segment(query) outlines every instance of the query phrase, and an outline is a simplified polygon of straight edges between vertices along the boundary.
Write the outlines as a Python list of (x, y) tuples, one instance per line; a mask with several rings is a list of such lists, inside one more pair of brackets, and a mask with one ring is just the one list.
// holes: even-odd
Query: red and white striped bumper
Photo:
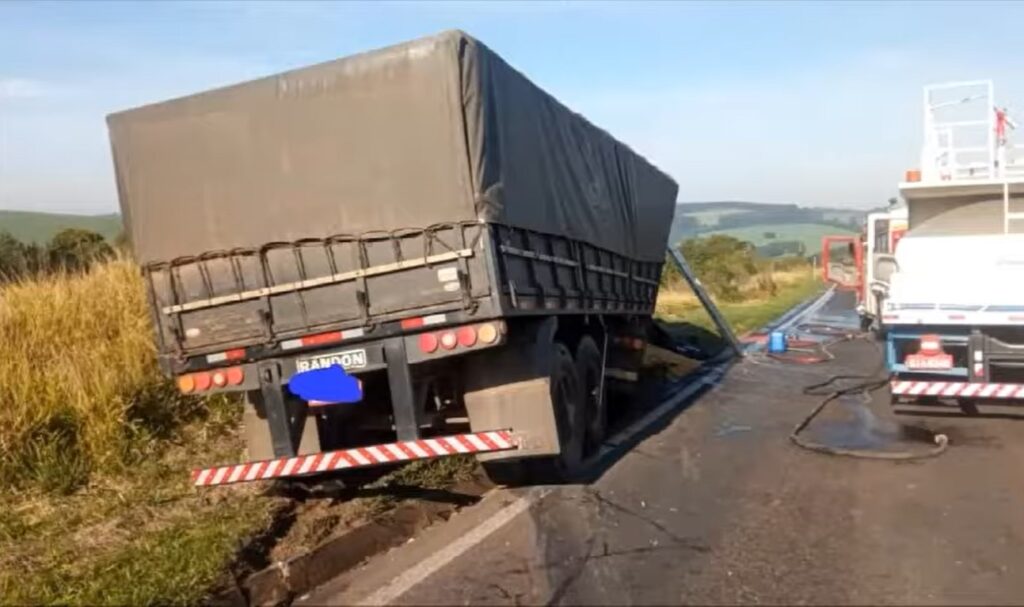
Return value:
[(517, 445), (510, 430), (500, 430), (462, 434), (410, 441), (405, 441), (285, 458), (234, 465), (192, 470), (192, 481), (195, 486), (214, 486), (240, 482), (300, 476), (331, 471), (432, 458), (460, 454), (489, 452), (516, 449)]
[(898, 381), (891, 381), (891, 391), (892, 395), (909, 396), (968, 397), (973, 398), (1006, 399), (1024, 399), (1024, 384), (986, 383), (949, 382), (931, 381)]

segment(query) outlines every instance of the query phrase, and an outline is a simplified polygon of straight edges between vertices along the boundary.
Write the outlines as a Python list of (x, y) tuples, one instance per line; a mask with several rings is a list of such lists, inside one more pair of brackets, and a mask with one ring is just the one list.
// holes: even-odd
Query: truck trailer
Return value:
[(1024, 399), (1024, 154), (1008, 140), (1014, 125), (1004, 109), (995, 103), (992, 81), (975, 81), (926, 86), (924, 98), (924, 143), (920, 169), (909, 171), (899, 190), (907, 206), (908, 230), (896, 250), (883, 310), (888, 367), (892, 374), (891, 392), (895, 403), (940, 404), (944, 401), (958, 404), (965, 413), (976, 413), (977, 405), (991, 402), (1014, 403)]
[(192, 471), (196, 486), (299, 476), (460, 453), (475, 453), (494, 478), (561, 479), (571, 476), (606, 434), (609, 391), (627, 392), (635, 384), (658, 289), (677, 192), (676, 182), (635, 152), (557, 101), (475, 39), (457, 30), (392, 47), (110, 115), (108, 122), (123, 220), (147, 285), (161, 367), (186, 395), (243, 394), (247, 461)]

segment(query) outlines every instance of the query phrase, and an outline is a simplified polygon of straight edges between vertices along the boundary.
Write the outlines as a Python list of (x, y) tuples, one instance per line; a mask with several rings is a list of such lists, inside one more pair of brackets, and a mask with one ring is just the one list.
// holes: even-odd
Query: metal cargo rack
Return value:
[(180, 359), (229, 347), (271, 345), (296, 336), (358, 327), (373, 328), (416, 315), (455, 311), (455, 319), (566, 313), (647, 314), (653, 312), (663, 262), (642, 262), (575, 239), (504, 225), (467, 221), (417, 228), (269, 243), (258, 248), (211, 252), (146, 266), (144, 270), (163, 351)]

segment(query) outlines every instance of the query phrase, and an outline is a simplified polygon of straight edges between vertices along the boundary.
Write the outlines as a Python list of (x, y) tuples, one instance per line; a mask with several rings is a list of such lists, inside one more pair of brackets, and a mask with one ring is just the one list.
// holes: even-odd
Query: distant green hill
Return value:
[(762, 225), (728, 229), (701, 233), (700, 236), (709, 236), (713, 234), (725, 234), (754, 244), (759, 247), (775, 243), (783, 243), (798, 242), (803, 245), (804, 255), (814, 255), (820, 253), (822, 237), (826, 235), (841, 235), (854, 234), (853, 230), (832, 225), (816, 224), (782, 224), (778, 225)]
[(67, 228), (77, 228), (90, 230), (101, 234), (109, 240), (113, 240), (122, 230), (121, 215), (113, 214), (88, 216), (84, 215), (60, 214), (0, 210), (0, 232), (9, 232), (16, 238), (24, 242), (36, 242), (43, 243), (49, 241), (55, 233)]
[(720, 233), (727, 234), (752, 242), (760, 247), (766, 247), (762, 254), (772, 256), (784, 253), (774, 251), (790, 251), (802, 243), (806, 255), (815, 254), (820, 248), (820, 237), (827, 234), (849, 234), (860, 230), (868, 210), (818, 207), (802, 207), (795, 204), (758, 203), (737, 201), (678, 203), (670, 234), (670, 242), (676, 243), (684, 239)]

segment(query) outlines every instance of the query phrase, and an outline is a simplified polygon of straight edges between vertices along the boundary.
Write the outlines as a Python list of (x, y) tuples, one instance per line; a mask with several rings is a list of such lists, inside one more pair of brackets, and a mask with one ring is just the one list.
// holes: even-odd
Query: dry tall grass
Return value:
[[(771, 270), (755, 275), (739, 288), (739, 292), (742, 298), (740, 301), (750, 303), (768, 300), (772, 298), (776, 289), (789, 287), (806, 280), (814, 271), (809, 264), (805, 266), (790, 267), (784, 270)], [(690, 288), (680, 281), (675, 281), (669, 287), (660, 289), (658, 294), (657, 305), (658, 309), (678, 308), (682, 309), (700, 307), (699, 300)], [(771, 285), (771, 289), (764, 286)]]
[(118, 469), (149, 437), (170, 431), (183, 410), (194, 405), (177, 397), (157, 369), (143, 285), (137, 266), (127, 259), (116, 259), (78, 275), (64, 274), (0, 286), (0, 486), (12, 487), (36, 484), (50, 491), (68, 491), (84, 482), (92, 471)]

